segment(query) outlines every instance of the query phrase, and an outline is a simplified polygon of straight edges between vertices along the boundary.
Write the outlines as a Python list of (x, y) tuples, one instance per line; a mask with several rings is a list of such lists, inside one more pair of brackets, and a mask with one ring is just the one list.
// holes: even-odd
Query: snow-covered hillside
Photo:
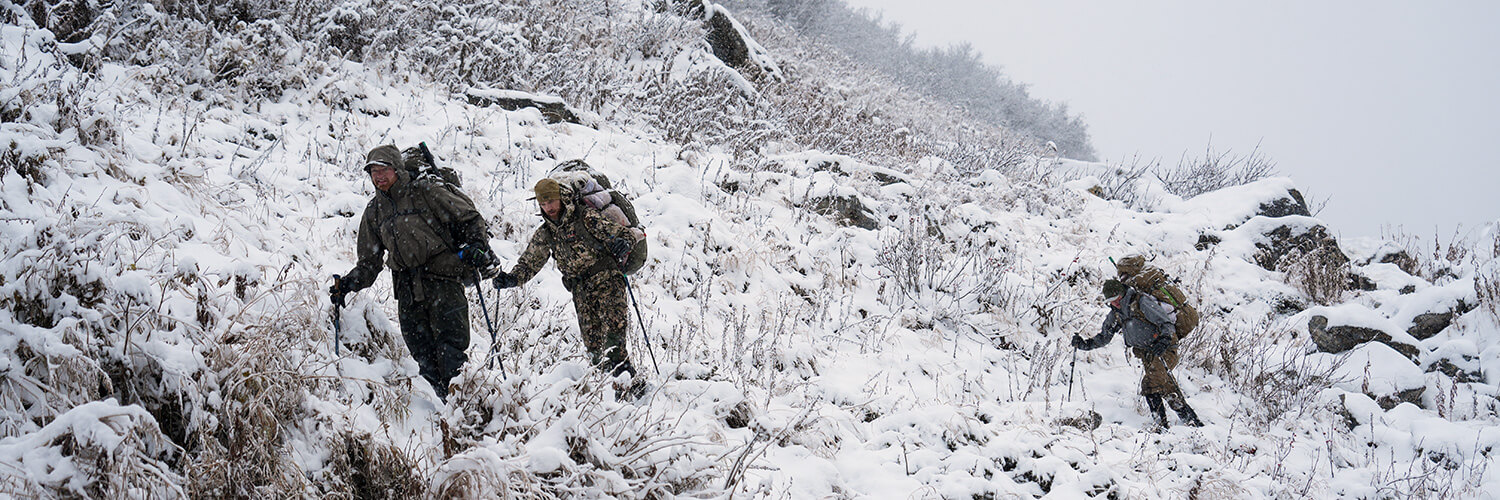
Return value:
[[(793, 140), (770, 141), (755, 153), (673, 132), (609, 99), (575, 104), (576, 124), (528, 107), (511, 110), (392, 64), (288, 55), (302, 80), (277, 97), (246, 101), (161, 65), (83, 58), (109, 41), (60, 39), (2, 0), (7, 23), (0, 30), (0, 232), (0, 495), (57, 497), (289, 496), (430, 497), (1122, 498), (1483, 497), (1499, 490), (1496, 372), (1500, 369), (1500, 234), (1495, 227), (1441, 256), (1413, 255), (1391, 241), (1330, 241), (1286, 178), (1268, 178), (1182, 200), (1149, 179), (1122, 181), (1117, 167), (1034, 155), (988, 169), (934, 155), (906, 163), (822, 152)], [(389, 276), (351, 298), (336, 337), (326, 292), (330, 277), (352, 265), (358, 216), (374, 190), (359, 166), (370, 147), (423, 142), (458, 173), (492, 228), (494, 248), (510, 265), (540, 220), (528, 188), (561, 161), (583, 158), (629, 193), (649, 230), (651, 261), (631, 282), (646, 324), (631, 326), (636, 367), (661, 366), (645, 399), (620, 402), (614, 384), (588, 366), (567, 294), (554, 267), (520, 289), (469, 288), (474, 339), (464, 371), (446, 405), (432, 395), (400, 340)], [(1154, 429), (1137, 391), (1140, 365), (1119, 346), (1075, 354), (1067, 339), (1096, 333), (1105, 312), (1098, 289), (1115, 271), (1109, 259), (1140, 253), (1175, 276), (1205, 316), (1185, 345), (1177, 377), (1207, 426)], [(682, 52), (598, 62), (639, 67), (706, 94), (766, 84), (757, 78), (686, 76), (736, 70), (715, 62), (706, 44), (682, 42)], [(689, 21), (627, 1), (608, 14), (656, 27)], [(480, 304), (494, 317), (495, 346)]]

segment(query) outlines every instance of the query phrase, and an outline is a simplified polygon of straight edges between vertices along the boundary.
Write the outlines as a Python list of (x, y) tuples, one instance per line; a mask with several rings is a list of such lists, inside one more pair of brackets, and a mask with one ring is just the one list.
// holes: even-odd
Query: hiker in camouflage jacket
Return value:
[(534, 190), (544, 223), (533, 233), (525, 250), (512, 270), (496, 277), (493, 282), (497, 288), (513, 287), (530, 281), (550, 259), (554, 260), (563, 277), (563, 284), (572, 294), (582, 337), (593, 364), (614, 374), (636, 373), (629, 359), (625, 337), (629, 325), (626, 280), (620, 269), (627, 258), (635, 238), (629, 229), (586, 207), (575, 198), (571, 189), (545, 177), (535, 185)]
[(385, 266), (391, 268), (402, 336), (422, 374), (439, 397), (445, 399), (450, 382), (466, 362), (471, 330), (463, 281), (472, 277), (474, 269), (492, 266), (486, 223), (469, 200), (442, 183), (424, 178), (413, 179), (395, 145), (382, 145), (368, 153), (365, 169), (378, 191), (363, 212), (357, 239), (358, 261), (354, 268), (335, 282), (330, 292), (335, 303), (342, 305), (346, 294), (371, 286)]
[[(1168, 424), (1164, 406), (1169, 406), (1178, 414), (1181, 421), (1189, 426), (1202, 426), (1201, 421), (1188, 403), (1171, 371), (1179, 362), (1177, 346), (1182, 325), (1189, 320), (1195, 327), (1198, 313), (1190, 307), (1173, 308), (1172, 304), (1164, 304), (1150, 294), (1151, 288), (1144, 288), (1150, 283), (1159, 283), (1165, 280), (1165, 273), (1155, 267), (1144, 264), (1144, 258), (1133, 256), (1121, 260), (1116, 266), (1121, 278), (1106, 281), (1102, 290), (1110, 309), (1099, 335), (1086, 339), (1075, 333), (1071, 344), (1079, 350), (1092, 350), (1106, 346), (1116, 333), (1123, 333), (1127, 338), (1135, 336), (1156, 339), (1149, 348), (1130, 347), (1131, 352), (1144, 364), (1140, 392), (1145, 398), (1154, 418), (1161, 427), (1166, 428)], [(1138, 318), (1145, 317), (1160, 317), (1171, 314), (1172, 324), (1158, 327)], [(1141, 333), (1134, 329), (1148, 329), (1156, 331)]]

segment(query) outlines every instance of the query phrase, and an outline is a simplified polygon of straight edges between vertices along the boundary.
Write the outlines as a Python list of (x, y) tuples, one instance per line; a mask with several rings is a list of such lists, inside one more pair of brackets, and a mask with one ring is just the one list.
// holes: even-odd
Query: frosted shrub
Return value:
[(1494, 320), (1500, 323), (1500, 234), (1495, 234), (1490, 253), (1490, 259), (1480, 265), (1475, 277), (1474, 284), (1479, 306), (1489, 313)]
[(288, 90), (300, 88), (307, 83), (302, 73), (300, 44), (277, 22), (268, 20), (259, 20), (249, 24), (239, 23), (232, 35), (221, 39), (210, 48), (208, 67), (216, 79), (244, 90), (247, 98), (254, 100), (264, 99), (277, 100)]
[(1318, 246), (1310, 250), (1295, 248), (1289, 251), (1277, 264), (1277, 270), (1283, 273), (1285, 281), (1319, 305), (1330, 305), (1340, 302), (1350, 283), (1350, 269), (1348, 261), (1334, 246)]
[(1126, 206), (1139, 210), (1149, 210), (1158, 202), (1147, 193), (1145, 175), (1158, 168), (1160, 164), (1157, 160), (1147, 161), (1138, 156), (1134, 156), (1128, 163), (1122, 163), (1114, 167), (1112, 171), (1101, 178), (1098, 195), (1105, 199), (1123, 201)]
[(877, 263), (892, 286), (887, 292), (895, 304), (912, 306), (931, 313), (934, 320), (944, 320), (957, 317), (977, 306), (978, 302), (1001, 293), (1004, 281), (1002, 263), (992, 258), (991, 249), (985, 242), (972, 240), (946, 241), (941, 234), (940, 222), (919, 211), (918, 215), (909, 218), (907, 226), (883, 239), (881, 251), (877, 255)]
[(1275, 162), (1268, 157), (1257, 148), (1242, 156), (1236, 155), (1229, 151), (1215, 152), (1210, 144), (1205, 150), (1204, 156), (1196, 158), (1182, 157), (1174, 169), (1153, 168), (1155, 175), (1162, 183), (1167, 191), (1184, 198), (1188, 198), (1227, 187), (1243, 185), (1277, 174)]
[(1337, 383), (1333, 373), (1343, 360), (1315, 365), (1304, 354), (1307, 340), (1294, 341), (1289, 332), (1277, 327), (1272, 317), (1257, 321), (1233, 320), (1206, 317), (1197, 329), (1181, 343), (1179, 349), (1185, 366), (1196, 366), (1222, 378), (1252, 401), (1247, 414), (1250, 423), (1261, 427), (1285, 417), (1295, 418), (1313, 410), (1316, 397), (1323, 390)]

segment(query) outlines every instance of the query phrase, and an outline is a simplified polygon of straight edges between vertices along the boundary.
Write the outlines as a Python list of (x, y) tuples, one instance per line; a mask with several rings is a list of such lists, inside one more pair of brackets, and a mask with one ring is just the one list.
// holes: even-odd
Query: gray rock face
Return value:
[(1446, 312), (1430, 313), (1422, 314), (1415, 317), (1412, 325), (1406, 332), (1420, 340), (1425, 340), (1432, 337), (1446, 328), (1451, 324), (1455, 314), (1451, 310)]
[(1257, 215), (1273, 218), (1282, 217), (1290, 215), (1311, 216), (1310, 212), (1302, 195), (1298, 190), (1293, 189), (1288, 192), (1286, 197), (1271, 201), (1262, 203), (1257, 210)]
[(1331, 353), (1341, 353), (1368, 342), (1378, 342), (1386, 344), (1409, 359), (1416, 361), (1420, 355), (1420, 349), (1415, 346), (1395, 341), (1389, 334), (1372, 328), (1344, 325), (1328, 326), (1328, 319), (1320, 314), (1311, 318), (1308, 325), (1310, 336), (1321, 351)]
[(741, 33), (736, 29), (732, 20), (720, 11), (714, 10), (707, 22), (708, 31), (707, 39), (715, 56), (731, 67), (745, 67), (750, 55), (750, 50)]
[(493, 94), (481, 92), (471, 92), (466, 95), (469, 104), (482, 107), (494, 106), (503, 109), (513, 111), (526, 108), (537, 108), (549, 124), (565, 123), (581, 124), (580, 118), (560, 99), (553, 99), (540, 96), (528, 96), (518, 92), (502, 94)]
[(858, 197), (852, 196), (829, 196), (811, 199), (809, 207), (812, 211), (822, 214), (832, 216), (838, 224), (863, 228), (870, 230), (878, 229), (879, 225), (878, 221), (872, 217), (870, 210), (864, 206)]
[(1255, 256), (1256, 263), (1262, 268), (1273, 271), (1277, 270), (1278, 266), (1287, 255), (1296, 250), (1305, 255), (1314, 255), (1327, 261), (1322, 264), (1329, 266), (1342, 266), (1348, 263), (1348, 259), (1341, 250), (1336, 239), (1329, 235), (1323, 226), (1314, 226), (1301, 233), (1295, 233), (1291, 225), (1282, 225), (1265, 234), (1267, 242), (1255, 244), (1259, 250)]
[(1375, 399), (1382, 409), (1390, 410), (1402, 403), (1410, 403), (1421, 407), (1421, 397), (1425, 391), (1425, 387), (1418, 387), (1390, 395), (1382, 396)]
[(1427, 368), (1426, 372), (1437, 372), (1442, 373), (1450, 377), (1455, 383), (1484, 383), (1484, 378), (1481, 372), (1477, 370), (1466, 370), (1458, 366), (1448, 359), (1440, 359)]

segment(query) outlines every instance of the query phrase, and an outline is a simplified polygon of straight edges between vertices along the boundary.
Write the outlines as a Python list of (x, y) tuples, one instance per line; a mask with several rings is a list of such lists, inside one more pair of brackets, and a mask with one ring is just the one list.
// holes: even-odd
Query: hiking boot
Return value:
[(1162, 396), (1153, 394), (1145, 396), (1150, 411), (1161, 429), (1165, 430), (1170, 427), (1167, 418), (1164, 404), (1163, 403)]
[(616, 378), (615, 384), (616, 390), (616, 400), (623, 402), (634, 402), (639, 400), (647, 393), (650, 388), (650, 384), (646, 381), (644, 377), (637, 377), (623, 378)]
[(1191, 407), (1184, 403), (1180, 408), (1173, 408), (1178, 415), (1182, 423), (1194, 427), (1201, 427), (1204, 425)]
[(1203, 424), (1196, 414), (1196, 412), (1188, 405), (1180, 394), (1170, 394), (1165, 398), (1167, 405), (1173, 409), (1179, 416), (1182, 423), (1193, 427), (1202, 427)]

